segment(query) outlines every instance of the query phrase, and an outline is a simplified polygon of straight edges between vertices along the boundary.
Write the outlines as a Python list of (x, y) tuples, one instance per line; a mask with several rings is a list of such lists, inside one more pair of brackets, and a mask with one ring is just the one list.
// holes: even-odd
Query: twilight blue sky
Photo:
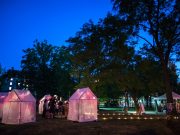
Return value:
[[(7, 69), (13, 67), (16, 69), (20, 69), (20, 64), (21, 58), (23, 54), (22, 50), (33, 46), (33, 42), (36, 38), (41, 41), (46, 39), (50, 44), (55, 45), (63, 45), (68, 38), (75, 35), (76, 32), (81, 28), (83, 24), (89, 21), (90, 19), (96, 22), (101, 18), (104, 18), (108, 12), (108, 11), (112, 11), (112, 5), (111, 0), (0, 0), (0, 63), (3, 67)], [(177, 65), (180, 70), (180, 64), (177, 64)]]
[(11, 67), (18, 69), (20, 68), (20, 64), (21, 58), (23, 54), (22, 50), (33, 46), (33, 42), (35, 39), (42, 40), (46, 39), (50, 43), (54, 45), (60, 45), (64, 44), (67, 39), (72, 36), (80, 29), (83, 24), (87, 22), (91, 19), (95, 22), (97, 22), (99, 18), (102, 18), (106, 16), (107, 12), (112, 10), (112, 4), (110, 0), (0, 0), (0, 64), (7, 69)]

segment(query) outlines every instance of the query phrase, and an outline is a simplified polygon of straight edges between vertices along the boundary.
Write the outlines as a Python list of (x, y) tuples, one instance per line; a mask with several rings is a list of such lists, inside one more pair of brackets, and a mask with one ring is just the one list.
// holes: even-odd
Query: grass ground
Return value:
[(99, 115), (99, 120), (95, 122), (91, 122), (81, 123), (69, 121), (65, 119), (61, 119), (57, 118), (53, 119), (44, 119), (39, 116), (37, 116), (37, 121), (38, 122), (19, 125), (8, 125), (0, 124), (0, 135), (175, 135), (180, 133), (180, 122), (179, 120), (175, 120), (170, 123), (167, 123), (167, 120), (162, 120), (164, 119), (158, 120), (120, 120), (116, 119), (108, 120), (103, 120)]

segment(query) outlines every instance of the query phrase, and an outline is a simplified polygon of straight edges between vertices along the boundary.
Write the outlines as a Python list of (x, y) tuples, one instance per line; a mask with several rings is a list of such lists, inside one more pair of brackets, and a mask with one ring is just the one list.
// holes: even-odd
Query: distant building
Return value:
[(28, 82), (24, 79), (14, 78), (16, 77), (12, 78), (14, 77), (10, 78), (6, 78), (2, 80), (1, 85), (2, 83), (1, 90), (0, 91), (5, 92), (12, 91), (10, 90), (17, 89), (28, 89), (29, 85), (25, 82)]

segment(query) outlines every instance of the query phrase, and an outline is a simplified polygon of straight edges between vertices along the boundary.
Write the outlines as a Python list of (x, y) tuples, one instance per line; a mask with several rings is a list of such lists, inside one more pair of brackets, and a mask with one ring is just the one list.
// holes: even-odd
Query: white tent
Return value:
[[(164, 94), (158, 97), (154, 97), (155, 100), (166, 100), (166, 94)], [(173, 99), (180, 99), (180, 95), (176, 94), (178, 93), (172, 92)]]
[(9, 92), (0, 92), (0, 118), (2, 118), (2, 114), (3, 106), (4, 99), (7, 97), (8, 93)]
[(36, 120), (36, 100), (30, 92), (31, 91), (25, 90), (12, 90), (5, 99), (4, 101), (3, 110), (2, 123), (9, 124), (19, 124), (31, 122), (35, 122)]
[(90, 89), (91, 88), (81, 88), (83, 89), (79, 89), (70, 97), (69, 102), (69, 106), (68, 115), (67, 119), (69, 120), (81, 122), (93, 121), (97, 120), (97, 98)]
[(43, 109), (44, 101), (45, 99), (49, 100), (53, 97), (50, 95), (46, 95), (40, 99), (39, 104), (39, 108), (38, 106), (39, 110), (39, 114), (42, 114), (43, 113)]

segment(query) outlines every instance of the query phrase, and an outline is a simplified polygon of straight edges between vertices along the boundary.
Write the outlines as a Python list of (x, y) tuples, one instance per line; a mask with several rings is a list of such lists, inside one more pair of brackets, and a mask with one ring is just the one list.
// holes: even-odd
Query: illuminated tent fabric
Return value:
[(79, 89), (70, 97), (69, 102), (69, 106), (68, 115), (67, 119), (69, 120), (81, 122), (84, 122), (97, 120), (97, 98), (90, 89), (91, 88), (81, 88), (83, 89)]
[[(155, 100), (166, 100), (166, 94), (164, 94), (158, 97), (154, 97)], [(174, 92), (172, 92), (173, 99), (180, 99), (180, 95)]]
[(38, 106), (39, 110), (39, 114), (42, 114), (43, 113), (43, 109), (44, 101), (45, 99), (49, 100), (53, 97), (50, 95), (45, 95), (44, 97), (40, 99), (39, 104), (39, 108)]
[(2, 114), (3, 106), (4, 99), (7, 97), (8, 93), (9, 92), (0, 92), (0, 118), (2, 118)]
[(25, 90), (12, 90), (5, 99), (4, 101), (3, 110), (2, 123), (9, 124), (19, 124), (31, 122), (35, 122), (36, 120), (36, 100), (30, 92), (31, 91)]

